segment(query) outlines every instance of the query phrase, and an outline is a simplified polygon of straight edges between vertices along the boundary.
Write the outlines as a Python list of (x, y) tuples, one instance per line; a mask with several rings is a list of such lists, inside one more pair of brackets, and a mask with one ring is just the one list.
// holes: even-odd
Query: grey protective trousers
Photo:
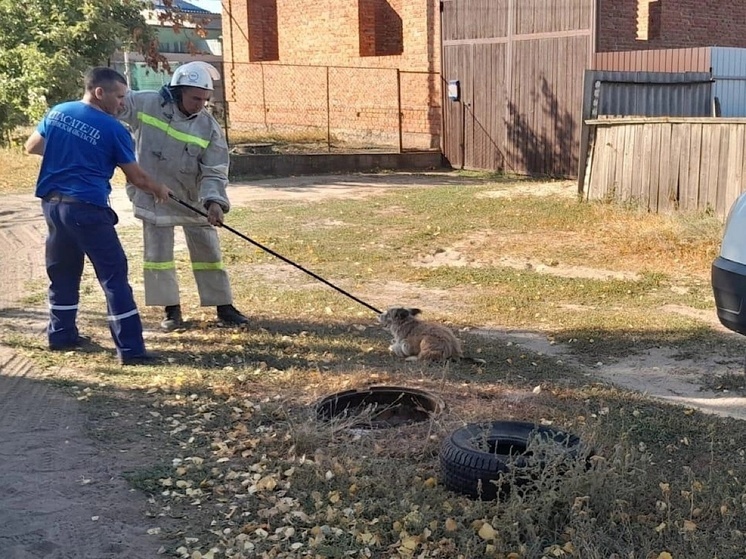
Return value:
[[(143, 221), (144, 253), (143, 267), (144, 271), (145, 304), (149, 306), (168, 306), (181, 304), (174, 255), (174, 226), (159, 226)], [(232, 295), (228, 276), (222, 261), (218, 234), (215, 228), (207, 225), (183, 226), (193, 272), (202, 306), (214, 306), (232, 304)]]

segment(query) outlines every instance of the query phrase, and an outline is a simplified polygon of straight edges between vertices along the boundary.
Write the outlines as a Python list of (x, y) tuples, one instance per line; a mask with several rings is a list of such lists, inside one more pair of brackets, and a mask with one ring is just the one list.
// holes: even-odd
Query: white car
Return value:
[(713, 262), (711, 272), (711, 281), (719, 320), (726, 327), (738, 333), (746, 335), (746, 193), (739, 196), (729, 213), (725, 226), (720, 255)]

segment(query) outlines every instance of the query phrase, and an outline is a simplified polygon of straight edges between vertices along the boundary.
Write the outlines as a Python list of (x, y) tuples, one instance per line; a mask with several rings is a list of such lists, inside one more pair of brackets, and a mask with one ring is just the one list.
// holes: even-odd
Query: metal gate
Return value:
[(443, 103), (443, 149), (445, 156), (453, 167), (560, 176), (577, 176), (579, 155), (584, 70), (589, 67), (593, 53), (595, 10), (595, 0), (441, 0)]

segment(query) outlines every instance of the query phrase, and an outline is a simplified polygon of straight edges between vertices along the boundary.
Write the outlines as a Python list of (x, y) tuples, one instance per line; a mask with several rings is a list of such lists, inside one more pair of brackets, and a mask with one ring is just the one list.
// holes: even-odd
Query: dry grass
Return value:
[[(34, 155), (27, 155), (23, 148), (23, 143), (33, 129), (27, 127), (15, 131), (11, 138), (11, 146), (0, 147), (0, 168), (2, 172), (0, 176), (0, 194), (23, 193), (33, 193), (41, 164), (41, 157)], [(112, 180), (113, 185), (122, 186), (125, 182), (123, 174), (117, 169)]]
[(6, 148), (0, 148), (0, 169), (2, 169), (2, 173), (0, 173), (0, 194), (19, 193), (33, 193), (35, 188), (37, 178), (41, 162), (40, 157), (26, 155), (20, 146)]
[[(192, 325), (185, 333), (152, 334), (147, 342), (171, 361), (167, 366), (139, 369), (114, 366), (105, 325), (102, 298), (91, 274), (85, 277), (81, 327), (109, 351), (61, 355), (44, 352), (43, 340), (19, 327), (3, 339), (34, 359), (54, 379), (67, 378), (91, 414), (92, 433), (113, 449), (147, 446), (143, 467), (128, 474), (133, 484), (152, 495), (149, 514), (181, 518), (181, 532), (166, 539), (168, 553), (177, 557), (247, 557), (493, 557), (503, 559), (583, 558), (742, 557), (746, 527), (743, 505), (746, 470), (746, 428), (742, 423), (660, 403), (598, 383), (583, 368), (494, 339), (469, 334), (468, 327), (527, 328), (569, 343), (567, 352), (605, 362), (657, 345), (704, 352), (726, 339), (692, 319), (654, 311), (664, 303), (704, 309), (712, 305), (707, 276), (722, 227), (706, 215), (671, 218), (560, 197), (492, 197), (484, 194), (520, 186), (514, 183), (494, 181), (436, 189), (414, 188), (361, 201), (261, 202), (230, 214), (229, 224), (376, 305), (406, 301), (424, 307), (428, 316), (460, 328), (467, 350), (487, 360), (483, 368), (467, 364), (427, 365), (397, 361), (385, 351), (389, 340), (366, 309), (233, 236), (221, 236), (238, 306), (253, 316), (247, 331), (215, 327), (212, 309), (197, 309), (192, 278), (182, 275), (185, 311)], [(438, 451), (442, 440), (464, 423), (516, 419), (554, 425), (577, 434), (597, 455), (589, 464), (581, 460), (560, 471), (540, 471), (532, 488), (493, 502), (472, 501), (439, 485)], [(380, 432), (352, 430), (342, 422), (318, 422), (313, 403), (330, 393), (371, 384), (406, 385), (433, 391), (447, 403), (446, 411), (428, 422)], [(131, 255), (133, 284), (140, 297), (139, 232), (133, 228), (121, 233)], [(567, 266), (632, 274), (628, 277), (564, 277), (550, 272)], [(452, 250), (462, 253), (467, 266), (419, 266)], [(40, 286), (30, 286), (29, 305), (43, 317)], [(144, 323), (153, 326), (161, 319), (157, 309), (143, 309)], [(179, 252), (179, 266), (186, 270), (184, 252)]]
[(251, 144), (271, 144), (271, 151), (277, 153), (317, 153), (340, 152), (360, 152), (381, 151), (388, 152), (395, 151), (399, 148), (393, 144), (379, 143), (369, 140), (354, 140), (348, 139), (343, 141), (333, 136), (327, 137), (325, 130), (317, 130), (276, 133), (265, 133), (257, 131), (250, 131), (229, 129), (227, 133), (229, 145), (233, 148), (240, 150), (242, 145)]

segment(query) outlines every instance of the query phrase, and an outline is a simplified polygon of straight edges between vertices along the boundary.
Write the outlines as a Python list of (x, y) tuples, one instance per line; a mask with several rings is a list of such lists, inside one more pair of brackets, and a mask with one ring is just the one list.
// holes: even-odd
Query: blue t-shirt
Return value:
[(57, 105), (49, 111), (38, 125), (37, 130), (45, 140), (44, 153), (36, 188), (36, 196), (41, 198), (54, 191), (97, 205), (106, 207), (111, 189), (110, 181), (117, 166), (135, 162), (132, 136), (116, 118), (81, 101), (73, 101)]

